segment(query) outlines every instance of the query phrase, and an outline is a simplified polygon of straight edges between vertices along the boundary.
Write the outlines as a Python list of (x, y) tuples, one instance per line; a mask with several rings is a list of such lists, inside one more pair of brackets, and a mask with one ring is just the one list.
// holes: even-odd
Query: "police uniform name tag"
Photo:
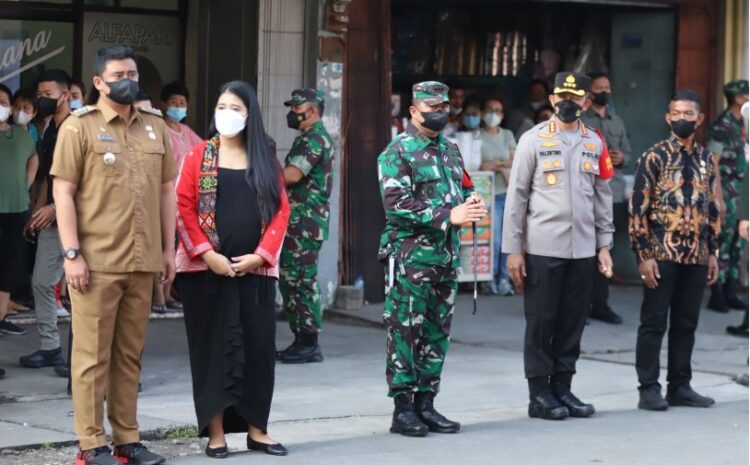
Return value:
[(108, 152), (103, 155), (103, 161), (105, 165), (110, 166), (114, 165), (116, 161), (116, 157), (113, 152)]
[(114, 136), (107, 134), (98, 134), (98, 139), (99, 141), (108, 142), (115, 142), (116, 140), (115, 136)]

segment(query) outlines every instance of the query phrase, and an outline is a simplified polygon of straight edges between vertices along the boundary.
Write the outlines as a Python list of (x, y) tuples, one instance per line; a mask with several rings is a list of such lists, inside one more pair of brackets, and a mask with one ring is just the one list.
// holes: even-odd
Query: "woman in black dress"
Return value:
[(206, 455), (216, 458), (228, 457), (225, 433), (247, 432), (247, 448), (275, 455), (286, 455), (286, 449), (267, 435), (267, 425), (273, 393), (275, 361), (275, 281), (278, 277), (278, 258), (288, 222), (289, 208), (283, 186), (281, 169), (263, 128), (256, 96), (252, 87), (245, 82), (233, 81), (223, 86), (217, 103), (211, 132), (217, 135), (192, 149), (185, 159), (177, 188), (178, 218), (177, 284), (183, 300), (192, 375), (194, 401), (200, 434), (209, 438)]

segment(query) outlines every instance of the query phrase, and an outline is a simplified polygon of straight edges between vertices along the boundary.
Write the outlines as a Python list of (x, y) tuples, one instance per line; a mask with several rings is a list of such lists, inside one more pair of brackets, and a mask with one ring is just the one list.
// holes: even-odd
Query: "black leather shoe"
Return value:
[(570, 417), (579, 418), (584, 418), (592, 416), (595, 412), (595, 407), (591, 404), (585, 404), (572, 393), (569, 391), (555, 396), (559, 402), (567, 408)]
[(721, 284), (716, 283), (711, 286), (711, 295), (708, 302), (707, 307), (709, 309), (721, 313), (725, 313), (729, 312), (729, 308), (725, 299), (724, 293)]
[(115, 447), (113, 454), (118, 460), (124, 464), (131, 465), (158, 465), (165, 462), (166, 458), (150, 451), (140, 443), (129, 443), (131, 444), (120, 445)]
[(315, 345), (305, 346), (299, 346), (290, 348), (290, 350), (278, 360), (282, 363), (287, 364), (318, 363), (324, 360), (320, 346), (316, 344)]
[(749, 334), (749, 329), (747, 324), (743, 324), (735, 326), (730, 326), (726, 327), (726, 332), (731, 335), (741, 337), (747, 338)]
[(254, 441), (248, 434), (247, 439), (247, 449), (255, 451), (261, 451), (269, 455), (278, 456), (285, 456), (288, 454), (288, 450), (280, 443), (272, 444), (267, 444)]
[(662, 395), (660, 387), (651, 387), (641, 390), (639, 397), (638, 409), (654, 411), (663, 411), (668, 409), (669, 405)]
[(666, 400), (670, 406), (679, 406), (700, 407), (705, 408), (710, 406), (715, 403), (714, 399), (699, 394), (692, 389), (689, 384), (685, 384), (673, 389), (668, 389)]
[(68, 378), (70, 375), (70, 371), (69, 366), (65, 363), (60, 363), (62, 364), (55, 365), (54, 370), (57, 375), (64, 378)]
[(603, 309), (597, 309), (593, 311), (590, 316), (591, 319), (598, 320), (607, 323), (617, 325), (622, 324), (623, 321), (621, 317), (616, 313), (608, 306)]
[(419, 393), (415, 395), (415, 409), (419, 418), (428, 428), (429, 432), (449, 434), (457, 433), (461, 426), (459, 422), (451, 421), (438, 412), (434, 407), (434, 394), (428, 393)]
[(220, 447), (212, 448), (207, 445), (205, 451), (206, 456), (217, 459), (223, 459), (228, 457), (229, 455), (228, 449), (226, 445)]
[(394, 398), (395, 405), (390, 432), (393, 433), (411, 437), (423, 437), (427, 435), (429, 430), (428, 426), (424, 424), (416, 412), (411, 398), (407, 395), (399, 395)]
[(39, 350), (29, 355), (23, 356), (19, 358), (19, 363), (23, 366), (29, 368), (37, 368), (55, 366), (65, 363), (61, 353), (61, 348), (50, 350)]
[(529, 417), (551, 420), (563, 420), (569, 416), (569, 412), (567, 408), (556, 399), (552, 393), (548, 391), (539, 394), (532, 399), (528, 408), (528, 413)]

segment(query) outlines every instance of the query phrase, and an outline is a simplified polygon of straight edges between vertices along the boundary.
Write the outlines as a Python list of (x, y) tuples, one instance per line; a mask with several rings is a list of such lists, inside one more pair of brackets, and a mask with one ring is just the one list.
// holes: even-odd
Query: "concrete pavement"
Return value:
[[(463, 432), (454, 436), (433, 435), (421, 440), (387, 434), (392, 404), (385, 396), (384, 365), (384, 334), (380, 326), (380, 305), (349, 312), (337, 312), (336, 320), (328, 321), (321, 337), (326, 363), (301, 366), (279, 365), (269, 433), (290, 448), (290, 456), (280, 459), (246, 451), (232, 456), (228, 463), (328, 464), (334, 459), (343, 464), (386, 464), (423, 462), (433, 464), (585, 464), (748, 464), (748, 390), (730, 381), (730, 375), (747, 369), (748, 342), (725, 334), (724, 326), (740, 321), (740, 312), (723, 315), (703, 311), (694, 355), (694, 388), (717, 399), (717, 405), (709, 409), (673, 408), (666, 412), (644, 412), (636, 409), (637, 395), (633, 361), (640, 293), (639, 288), (613, 287), (611, 303), (626, 321), (621, 327), (592, 322), (584, 332), (583, 355), (573, 387), (578, 396), (595, 404), (599, 412), (592, 419), (551, 422), (526, 418), (527, 396), (521, 357), (523, 326), (521, 298), (481, 297), (478, 314), (472, 317), (470, 296), (460, 295), (453, 327), (454, 343), (445, 366), (443, 389), (436, 405), (450, 417), (463, 421)], [(48, 369), (36, 370), (17, 368), (17, 358), (37, 346), (34, 328), (27, 337), (0, 337), (0, 363), (9, 373), (0, 383), (0, 448), (74, 440), (69, 400), (65, 394), (65, 382)], [(152, 321), (143, 361), (144, 391), (139, 400), (141, 430), (157, 431), (194, 422), (184, 328), (181, 320)], [(179, 465), (207, 463), (195, 441), (166, 447), (165, 452)], [(57, 462), (35, 452), (18, 455), (0, 455), (0, 463), (13, 465)], [(278, 324), (278, 347), (286, 346), (291, 338), (285, 323)], [(230, 449), (239, 451), (243, 448), (244, 435), (229, 436)]]

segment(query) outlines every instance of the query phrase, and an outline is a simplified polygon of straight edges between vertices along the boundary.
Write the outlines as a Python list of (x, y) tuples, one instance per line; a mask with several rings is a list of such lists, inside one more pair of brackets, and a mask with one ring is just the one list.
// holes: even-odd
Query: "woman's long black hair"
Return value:
[[(281, 192), (281, 167), (264, 128), (256, 93), (252, 86), (248, 83), (243, 81), (232, 81), (223, 85), (220, 90), (219, 95), (229, 92), (240, 98), (248, 109), (248, 118), (246, 126), (242, 133), (246, 147), (248, 166), (246, 173), (247, 183), (256, 190), (263, 224), (268, 225), (279, 208)], [(217, 134), (215, 120), (212, 120), (210, 134)]]

